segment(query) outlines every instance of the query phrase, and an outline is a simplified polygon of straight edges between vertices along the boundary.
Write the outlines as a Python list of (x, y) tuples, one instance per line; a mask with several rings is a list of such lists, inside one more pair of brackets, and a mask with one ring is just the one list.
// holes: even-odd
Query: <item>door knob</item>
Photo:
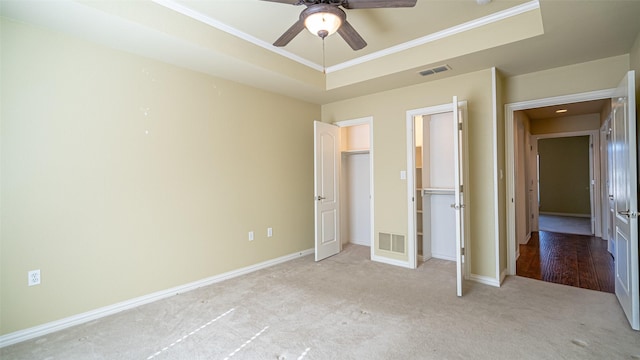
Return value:
[(628, 217), (629, 218), (636, 218), (638, 214), (638, 213), (633, 211), (627, 210), (625, 211), (618, 211), (618, 214), (624, 216)]
[(317, 196), (316, 199), (320, 201), (321, 200), (323, 200), (327, 198), (322, 196)]

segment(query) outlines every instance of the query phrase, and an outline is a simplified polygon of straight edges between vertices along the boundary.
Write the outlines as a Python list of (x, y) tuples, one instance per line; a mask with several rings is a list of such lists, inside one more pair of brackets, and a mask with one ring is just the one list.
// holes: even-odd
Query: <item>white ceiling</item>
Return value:
[[(369, 44), (366, 48), (354, 52), (337, 34), (327, 38), (325, 44), (326, 75), (323, 71), (322, 40), (304, 31), (283, 49), (270, 45), (295, 21), (304, 7), (257, 0), (165, 0), (93, 1), (54, 0), (44, 1), (22, 0), (1, 0), (0, 11), (2, 16), (63, 32), (112, 47), (319, 104), (441, 78), (495, 66), (507, 75), (515, 75), (628, 53), (640, 29), (640, 1), (592, 0), (569, 1), (565, 0), (495, 0), (486, 5), (479, 5), (473, 0), (418, 0), (416, 8), (346, 10), (348, 20)], [(422, 69), (447, 63), (453, 70), (423, 78), (416, 73)]]

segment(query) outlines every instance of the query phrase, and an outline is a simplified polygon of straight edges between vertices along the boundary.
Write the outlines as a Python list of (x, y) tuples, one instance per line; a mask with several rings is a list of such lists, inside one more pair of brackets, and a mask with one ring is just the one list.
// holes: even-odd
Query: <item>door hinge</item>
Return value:
[(458, 130), (461, 131), (462, 131), (463, 128), (462, 123), (459, 123), (458, 126)]
[(464, 192), (463, 189), (463, 185), (460, 185), (460, 189), (459, 190), (461, 193)]
[(461, 248), (461, 255), (465, 255), (465, 248), (463, 248), (465, 247)]

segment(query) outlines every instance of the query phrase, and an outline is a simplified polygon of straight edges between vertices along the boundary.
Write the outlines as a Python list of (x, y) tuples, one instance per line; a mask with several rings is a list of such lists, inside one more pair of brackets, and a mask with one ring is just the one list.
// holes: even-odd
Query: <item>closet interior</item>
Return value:
[(341, 192), (341, 229), (342, 245), (349, 243), (367, 246), (372, 246), (371, 225), (370, 153), (370, 127), (367, 123), (341, 127), (340, 141), (341, 145), (341, 172), (340, 176)]
[(453, 112), (442, 112), (444, 113), (414, 116), (415, 150), (415, 171), (416, 227), (418, 254), (420, 262), (435, 258), (456, 261), (455, 247), (456, 235), (455, 210), (451, 207), (455, 203), (454, 184), (455, 168), (454, 138), (455, 134)]

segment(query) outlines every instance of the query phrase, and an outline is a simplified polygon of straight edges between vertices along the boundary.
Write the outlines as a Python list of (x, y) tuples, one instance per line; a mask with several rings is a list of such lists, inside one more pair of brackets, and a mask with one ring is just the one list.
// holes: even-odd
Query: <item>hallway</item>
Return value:
[(614, 264), (612, 256), (607, 252), (607, 242), (598, 237), (541, 231), (532, 233), (532, 237), (527, 244), (520, 244), (520, 254), (516, 266), (516, 275), (566, 285), (588, 289), (612, 293), (614, 292)]

